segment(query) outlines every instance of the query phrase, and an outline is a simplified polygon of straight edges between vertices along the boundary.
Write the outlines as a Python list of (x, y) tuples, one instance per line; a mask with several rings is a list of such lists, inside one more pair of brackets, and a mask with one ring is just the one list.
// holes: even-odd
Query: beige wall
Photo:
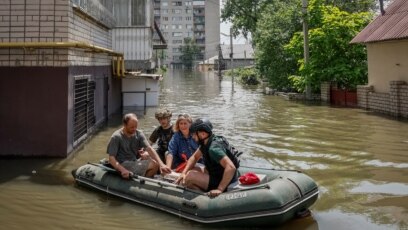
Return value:
[(367, 44), (368, 66), (368, 85), (373, 86), (375, 92), (386, 93), (390, 91), (390, 81), (403, 81), (408, 82), (408, 39), (403, 40), (386, 42), (372, 43)]

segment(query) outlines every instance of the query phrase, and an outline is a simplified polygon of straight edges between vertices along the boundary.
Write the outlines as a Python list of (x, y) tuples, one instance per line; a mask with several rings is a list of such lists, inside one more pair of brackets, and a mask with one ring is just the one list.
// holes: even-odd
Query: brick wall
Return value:
[(382, 113), (400, 117), (408, 118), (408, 84), (404, 81), (390, 81), (390, 93), (381, 93), (375, 92), (373, 86), (358, 86), (357, 90), (358, 104), (359, 107), (375, 111)]
[[(91, 16), (87, 16), (86, 12), (73, 9), (73, 3), (69, 0), (0, 0), (0, 42), (83, 42), (111, 49), (112, 37), (109, 26), (103, 24)], [(49, 67), (84, 65), (87, 66), (99, 66), (111, 64), (111, 57), (105, 54), (85, 52), (79, 49), (59, 49), (55, 48), (47, 49), (19, 49), (0, 49), (0, 66), (51, 66)], [(94, 7), (102, 7), (95, 1)]]
[(330, 82), (325, 82), (321, 83), (321, 100), (325, 102), (330, 102)]

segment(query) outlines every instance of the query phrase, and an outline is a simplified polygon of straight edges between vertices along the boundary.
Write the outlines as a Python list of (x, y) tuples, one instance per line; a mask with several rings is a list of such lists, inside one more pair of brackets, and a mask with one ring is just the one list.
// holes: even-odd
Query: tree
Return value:
[(296, 82), (299, 91), (304, 91), (305, 79), (310, 79), (312, 87), (316, 92), (318, 90), (322, 81), (335, 81), (341, 86), (347, 88), (355, 88), (357, 85), (366, 83), (367, 79), (367, 74), (366, 51), (364, 45), (350, 45), (349, 43), (355, 35), (365, 27), (372, 18), (372, 14), (366, 12), (360, 13), (350, 13), (343, 11), (336, 7), (321, 5), (317, 2), (312, 2), (310, 13), (311, 21), (314, 26), (309, 32), (310, 59), (308, 64), (304, 66), (303, 51), (303, 34), (299, 32), (295, 34), (289, 43), (284, 49), (291, 54), (292, 58), (298, 60), (299, 68), (298, 73), (291, 77), (291, 81)]
[(291, 75), (297, 73), (297, 59), (293, 59), (291, 55), (283, 48), (290, 40), (295, 32), (301, 30), (302, 26), (301, 21), (301, 14), (300, 1), (292, 0), (277, 0), (266, 6), (263, 10), (258, 21), (257, 26), (258, 32), (253, 37), (256, 44), (255, 54), (256, 62), (256, 66), (262, 76), (267, 79), (270, 85), (274, 88), (281, 90), (287, 90), (291, 88), (291, 83), (288, 78)]
[(233, 35), (237, 36), (240, 30), (247, 39), (249, 32), (253, 35), (257, 32), (257, 23), (260, 15), (263, 9), (268, 5), (272, 4), (272, 1), (264, 0), (228, 0), (225, 5), (222, 11), (221, 18), (222, 16), (223, 21), (230, 21), (232, 24)]
[(349, 1), (339, 0), (326, 0), (323, 2), (325, 5), (329, 5), (337, 7), (343, 11), (350, 12), (350, 13), (357, 12), (367, 12), (375, 9), (376, 3), (379, 0), (353, 0)]
[(192, 69), (194, 61), (196, 60), (198, 55), (200, 54), (200, 50), (193, 39), (189, 37), (188, 37), (184, 39), (184, 44), (180, 46), (180, 49), (182, 54), (180, 57), (184, 67), (188, 69)]

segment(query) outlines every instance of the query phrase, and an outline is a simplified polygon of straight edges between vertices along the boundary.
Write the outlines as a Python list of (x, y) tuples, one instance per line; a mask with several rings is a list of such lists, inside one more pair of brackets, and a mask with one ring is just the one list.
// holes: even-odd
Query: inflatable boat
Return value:
[(141, 204), (155, 208), (175, 215), (180, 217), (208, 225), (231, 226), (268, 226), (279, 225), (293, 218), (308, 212), (308, 208), (317, 200), (319, 191), (315, 182), (308, 176), (298, 171), (290, 170), (278, 170), (253, 168), (241, 166), (238, 171), (241, 175), (251, 171), (260, 179), (258, 183), (249, 185), (243, 185), (238, 182), (229, 186), (227, 191), (212, 199), (205, 193), (172, 183), (172, 178), (159, 176), (152, 178), (134, 176), (128, 180), (124, 179), (113, 169), (103, 164), (88, 163), (71, 172), (78, 185), (84, 186), (94, 189)]

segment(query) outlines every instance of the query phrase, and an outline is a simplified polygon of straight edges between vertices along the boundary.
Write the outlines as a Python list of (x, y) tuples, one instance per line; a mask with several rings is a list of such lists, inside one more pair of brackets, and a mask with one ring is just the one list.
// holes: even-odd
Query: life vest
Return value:
[(222, 166), (219, 162), (215, 162), (214, 160), (210, 158), (209, 151), (210, 148), (214, 146), (220, 147), (223, 150), (233, 163), (238, 170), (239, 166), (239, 161), (238, 156), (242, 154), (242, 152), (237, 151), (233, 146), (229, 144), (227, 140), (224, 137), (220, 136), (216, 136), (214, 135), (209, 138), (207, 145), (202, 147), (201, 150), (203, 154), (204, 158), (204, 161), (206, 168), (210, 175), (219, 178), (223, 177), (224, 169)]

